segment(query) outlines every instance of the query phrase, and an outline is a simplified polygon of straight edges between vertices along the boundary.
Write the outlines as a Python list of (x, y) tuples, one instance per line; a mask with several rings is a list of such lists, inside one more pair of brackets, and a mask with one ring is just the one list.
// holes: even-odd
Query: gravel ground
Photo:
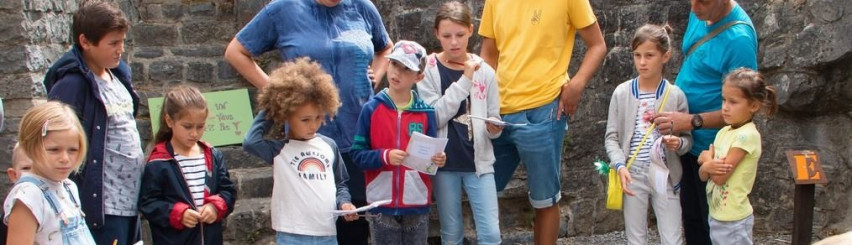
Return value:
[[(565, 245), (580, 244), (584, 245), (589, 244), (627, 244), (626, 238), (623, 230), (609, 233), (585, 236), (578, 236), (559, 239), (557, 243), (559, 245)], [(792, 238), (790, 234), (756, 234), (754, 238), (754, 244), (765, 245), (785, 245), (790, 244)], [(532, 233), (527, 234), (517, 234), (508, 237), (504, 236), (504, 244), (513, 244), (532, 245)], [(647, 244), (660, 244), (660, 240), (656, 229), (649, 229), (649, 240)]]
[[(578, 236), (559, 239), (556, 245), (596, 245), (627, 244), (623, 230), (609, 233), (585, 236)], [(754, 244), (761, 245), (786, 245), (790, 244), (792, 238), (790, 234), (756, 234), (754, 238)], [(503, 234), (503, 244), (516, 245), (532, 245), (533, 235), (531, 232), (514, 232), (510, 235)], [(649, 231), (649, 240), (647, 244), (652, 245), (660, 244), (659, 236), (655, 228)], [(266, 237), (252, 244), (256, 245), (274, 245), (274, 237)], [(431, 239), (428, 244), (441, 244), (437, 239)]]

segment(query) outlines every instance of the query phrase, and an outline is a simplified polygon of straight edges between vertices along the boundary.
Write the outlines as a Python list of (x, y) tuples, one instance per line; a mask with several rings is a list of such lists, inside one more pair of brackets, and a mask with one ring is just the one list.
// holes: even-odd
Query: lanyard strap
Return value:
[[(640, 142), (637, 149), (634, 152), (628, 161), (627, 165), (626, 166), (628, 170), (634, 161), (637, 155), (649, 136), (656, 125), (655, 123), (651, 123), (653, 124), (647, 129)], [(660, 112), (662, 111), (663, 107), (666, 103), (669, 92), (669, 85), (667, 85), (661, 102), (657, 111)]]

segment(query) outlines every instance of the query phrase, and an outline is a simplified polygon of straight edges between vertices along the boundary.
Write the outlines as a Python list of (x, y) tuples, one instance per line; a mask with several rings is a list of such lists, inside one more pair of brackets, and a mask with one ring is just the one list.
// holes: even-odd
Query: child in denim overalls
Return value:
[(87, 148), (85, 134), (73, 110), (68, 106), (59, 102), (48, 102), (30, 109), (24, 116), (21, 122), (18, 140), (25, 154), (33, 160), (32, 172), (22, 175), (8, 195), (4, 204), (4, 222), (9, 225), (8, 233), (17, 235), (8, 237), (8, 244), (64, 244), (82, 245), (95, 244), (90, 232), (84, 221), (84, 215), (81, 209), (76, 184), (68, 179), (70, 173), (77, 170), (81, 164)]

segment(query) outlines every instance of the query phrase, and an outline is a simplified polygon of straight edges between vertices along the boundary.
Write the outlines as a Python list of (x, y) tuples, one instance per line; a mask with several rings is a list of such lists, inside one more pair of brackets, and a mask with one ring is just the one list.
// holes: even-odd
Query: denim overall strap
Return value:
[[(62, 208), (55, 194), (49, 191), (49, 188), (45, 182), (41, 180), (31, 176), (22, 176), (16, 183), (16, 185), (20, 183), (31, 183), (35, 185), (40, 188), (45, 198), (57, 216), (61, 214)], [(66, 188), (70, 195), (70, 188), (69, 190), (66, 184)], [(76, 199), (75, 202), (76, 205)]]

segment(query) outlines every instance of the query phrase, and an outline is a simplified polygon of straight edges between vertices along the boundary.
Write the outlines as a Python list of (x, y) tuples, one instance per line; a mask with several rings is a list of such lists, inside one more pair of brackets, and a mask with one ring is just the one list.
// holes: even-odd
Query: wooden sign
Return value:
[[(204, 93), (203, 94), (207, 102), (208, 111), (208, 115), (205, 127), (205, 133), (201, 139), (215, 146), (238, 144), (242, 143), (246, 133), (249, 129), (253, 120), (253, 116), (248, 93), (246, 89), (233, 90)], [(158, 129), (160, 112), (162, 108), (163, 97), (148, 99), (151, 118), (152, 131), (155, 135)]]
[(815, 151), (806, 150), (800, 151), (794, 151), (790, 150), (786, 152), (789, 165), (794, 177), (795, 182), (797, 185), (808, 184), (826, 184), (828, 181), (821, 166), (818, 155)]

